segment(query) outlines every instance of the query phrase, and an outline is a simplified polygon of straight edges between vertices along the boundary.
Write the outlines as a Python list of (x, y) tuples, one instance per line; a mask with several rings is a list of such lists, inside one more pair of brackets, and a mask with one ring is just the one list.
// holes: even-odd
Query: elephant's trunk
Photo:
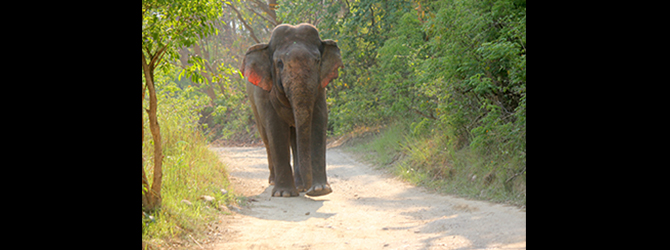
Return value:
[(312, 186), (312, 145), (311, 141), (312, 131), (312, 110), (311, 108), (305, 113), (299, 112), (295, 115), (296, 125), (296, 140), (298, 156), (298, 162), (300, 174), (304, 187), (308, 188)]
[(310, 51), (299, 45), (294, 45), (288, 51), (283, 59), (283, 74), (282, 84), (287, 88), (286, 93), (293, 110), (294, 120), (296, 131), (296, 139), (299, 169), (302, 182), (305, 188), (311, 188), (313, 183), (312, 152), (316, 150), (312, 148), (313, 113), (319, 89), (319, 66), (316, 54), (319, 51)]
[(309, 188), (313, 185), (312, 151), (317, 149), (312, 148), (313, 113), (316, 97), (316, 90), (311, 86), (316, 86), (316, 79), (301, 79), (295, 86), (301, 86), (301, 88), (292, 89), (292, 100), (291, 102), (295, 121), (297, 150), (298, 158), (299, 175), (303, 185), (305, 188)]

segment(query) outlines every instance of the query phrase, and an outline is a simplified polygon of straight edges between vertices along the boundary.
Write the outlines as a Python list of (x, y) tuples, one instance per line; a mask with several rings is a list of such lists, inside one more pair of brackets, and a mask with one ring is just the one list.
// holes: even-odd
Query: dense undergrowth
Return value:
[(394, 165), (395, 173), (414, 183), (471, 197), (516, 204), (525, 206), (526, 150), (526, 4), (524, 0), (496, 0), (386, 1), (360, 0), (348, 2), (348, 13), (320, 22), (317, 26), (324, 36), (337, 40), (345, 67), (336, 81), (329, 85), (328, 97), (330, 134), (336, 136), (347, 134), (359, 128), (372, 127), (383, 128), (379, 137), (358, 147), (358, 151), (378, 152), (380, 165)]
[[(192, 89), (181, 90), (171, 81), (167, 79), (162, 79), (165, 84), (159, 85), (158, 93), (159, 107), (158, 117), (164, 144), (162, 203), (158, 209), (150, 213), (143, 212), (142, 229), (142, 240), (148, 249), (162, 249), (170, 247), (181, 247), (193, 245), (195, 240), (201, 243), (208, 241), (208, 236), (204, 234), (211, 228), (215, 228), (220, 215), (227, 212), (219, 206), (225, 206), (236, 200), (231, 191), (226, 194), (220, 189), (229, 190), (229, 184), (226, 173), (226, 168), (219, 160), (217, 155), (208, 149), (207, 142), (197, 122), (199, 118), (198, 112), (207, 100), (201, 97), (194, 96)], [(152, 180), (153, 170), (152, 162), (153, 152), (152, 147), (153, 143), (147, 125), (143, 146), (144, 169)], [(204, 195), (214, 197), (215, 201), (207, 202), (200, 198)]]
[(491, 159), (482, 157), (468, 147), (454, 151), (442, 146), (447, 144), (441, 136), (433, 134), (415, 135), (411, 134), (411, 123), (396, 122), (382, 128), (378, 128), (368, 132), (354, 132), (355, 136), (347, 143), (345, 148), (376, 167), (384, 169), (415, 185), (423, 186), (431, 190), (446, 194), (451, 194), (474, 199), (485, 200), (524, 207), (526, 203), (526, 178), (525, 169), (519, 170), (513, 167), (522, 165), (513, 158), (501, 159), (494, 163)]

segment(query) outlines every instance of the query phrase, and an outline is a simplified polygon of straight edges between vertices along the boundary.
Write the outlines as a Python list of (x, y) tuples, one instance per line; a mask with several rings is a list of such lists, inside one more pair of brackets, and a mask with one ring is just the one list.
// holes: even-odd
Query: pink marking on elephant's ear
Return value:
[(271, 86), (266, 82), (268, 81), (263, 82), (262, 80), (263, 80), (262, 76), (261, 76), (255, 72), (250, 68), (248, 68), (243, 72), (243, 76), (247, 77), (249, 82), (250, 82), (255, 85), (258, 86), (267, 91), (271, 91)]
[(268, 52), (267, 48), (268, 44), (257, 44), (250, 47), (245, 55), (241, 68), (242, 74), (246, 79), (246, 80), (268, 92), (272, 89), (272, 79), (270, 69), (270, 62), (268, 58)]
[(332, 69), (328, 75), (322, 79), (321, 83), (321, 87), (324, 88), (326, 87), (329, 82), (338, 77), (338, 70), (341, 66), (342, 65), (338, 65)]

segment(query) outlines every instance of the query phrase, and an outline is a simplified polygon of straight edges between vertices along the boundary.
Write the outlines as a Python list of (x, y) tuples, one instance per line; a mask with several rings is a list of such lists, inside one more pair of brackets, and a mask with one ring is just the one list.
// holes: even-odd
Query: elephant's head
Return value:
[[(273, 31), (269, 43), (255, 45), (249, 48), (242, 64), (241, 71), (248, 81), (266, 91), (283, 106), (292, 110), (293, 116), (292, 126), (296, 127), (298, 150), (301, 171), (304, 177), (306, 186), (311, 185), (310, 138), (311, 134), (313, 113), (317, 96), (322, 92), (329, 82), (338, 77), (338, 68), (343, 67), (337, 42), (330, 40), (321, 40), (317, 29), (309, 24), (302, 24), (295, 26), (282, 24), (276, 27)], [(323, 124), (324, 134), (326, 124)]]
[(296, 26), (283, 24), (276, 27), (273, 32), (269, 43), (257, 44), (249, 48), (245, 56), (241, 71), (244, 76), (253, 84), (269, 92), (274, 89), (283, 94), (292, 104), (303, 97), (311, 98), (319, 88), (325, 88), (330, 81), (338, 76), (338, 68), (343, 67), (339, 50), (335, 41), (329, 40), (321, 40), (315, 27), (308, 24), (303, 24)]

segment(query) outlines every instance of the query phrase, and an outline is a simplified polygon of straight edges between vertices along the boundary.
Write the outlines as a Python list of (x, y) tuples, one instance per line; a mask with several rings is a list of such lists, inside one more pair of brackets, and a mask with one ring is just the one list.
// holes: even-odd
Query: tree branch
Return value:
[(525, 166), (522, 170), (517, 173), (516, 173), (511, 177), (506, 180), (505, 183), (507, 183), (518, 176), (522, 174), (526, 171), (526, 167)]
[(342, 18), (343, 20), (347, 18), (351, 11), (350, 10), (350, 5), (348, 0), (345, 0), (346, 5), (347, 7), (347, 11)]
[(240, 12), (232, 5), (228, 3), (225, 4), (231, 8), (231, 9), (237, 13), (238, 18), (243, 24), (246, 29), (249, 30), (251, 36), (253, 40), (257, 43), (261, 43), (259, 39), (256, 36), (253, 30), (244, 20)]
[(277, 26), (277, 23), (274, 21), (264, 16), (259, 13), (258, 13), (251, 8), (247, 6), (245, 6), (246, 9), (252, 12), (258, 16), (264, 19), (269, 22), (275, 26)]
[(156, 53), (151, 59), (150, 65), (151, 69), (156, 69), (157, 64), (159, 64), (161, 60), (167, 49), (168, 45), (165, 45), (163, 48), (159, 49)]
[[(150, 60), (149, 65), (152, 70), (156, 69), (157, 64), (159, 64), (168, 48), (174, 40), (174, 38), (181, 36), (181, 35), (188, 27), (188, 25), (187, 25), (176, 34), (167, 40), (167, 41), (163, 47), (157, 50), (157, 52), (153, 55), (147, 51), (150, 57)], [(189, 21), (193, 20), (192, 18), (188, 18), (184, 21)]]
[(427, 118), (434, 120), (438, 120), (432, 113), (428, 115), (427, 115), (424, 113), (414, 108), (408, 108), (415, 113)]
[(276, 26), (282, 23), (281, 22), (277, 20), (276, 14), (275, 10), (277, 6), (276, 0), (270, 0), (266, 3), (262, 1), (256, 0), (253, 1), (266, 13), (270, 16), (270, 18), (274, 20), (275, 26)]

